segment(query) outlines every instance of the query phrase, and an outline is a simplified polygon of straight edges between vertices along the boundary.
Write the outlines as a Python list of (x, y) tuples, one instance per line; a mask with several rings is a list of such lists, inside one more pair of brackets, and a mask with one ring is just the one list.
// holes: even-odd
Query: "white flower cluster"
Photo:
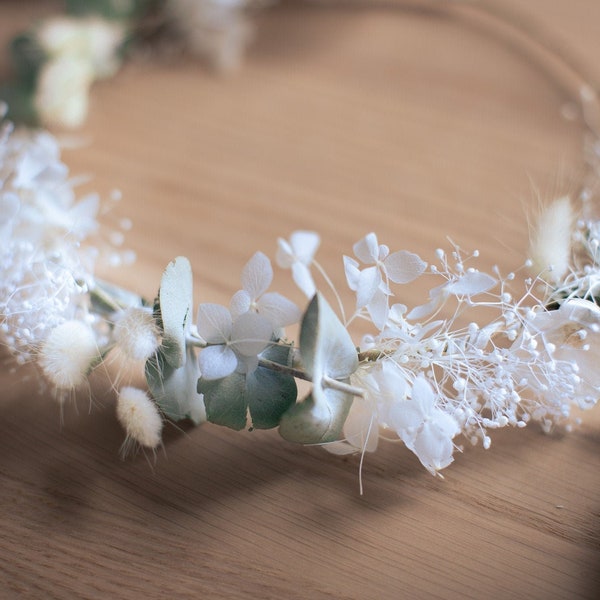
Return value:
[(98, 197), (92, 195), (77, 201), (68, 174), (67, 167), (60, 161), (60, 152), (56, 139), (47, 133), (23, 131), (11, 132), (10, 126), (5, 126), (0, 137), (0, 234), (2, 241), (0, 248), (0, 338), (22, 363), (28, 360), (53, 328), (67, 320), (84, 318), (86, 312), (85, 299), (95, 259), (96, 250), (81, 248), (81, 242), (97, 230)]
[[(573, 406), (586, 409), (596, 404), (600, 390), (600, 310), (590, 289), (599, 276), (596, 260), (598, 224), (588, 223), (579, 238), (585, 240), (589, 261), (577, 272), (574, 268), (566, 278), (570, 292), (556, 311), (545, 308), (556, 299), (556, 293), (537, 300), (532, 292), (537, 285), (546, 285), (539, 277), (525, 282), (525, 290), (515, 300), (507, 289), (515, 278), (514, 274), (499, 278), (465, 266), (466, 258), (455, 248), (450, 261), (444, 252), (438, 249), (439, 266), (431, 265), (428, 275), (442, 282), (431, 287), (429, 302), (409, 310), (402, 304), (389, 304), (393, 294), (389, 282), (404, 283), (424, 274), (426, 265), (416, 255), (405, 252), (390, 253), (371, 233), (354, 246), (355, 256), (368, 266), (362, 269), (356, 259), (344, 257), (348, 287), (356, 293), (356, 312), (346, 323), (358, 316), (372, 321), (378, 333), (364, 337), (358, 370), (351, 376), (351, 384), (365, 393), (354, 401), (343, 429), (343, 440), (325, 446), (334, 453), (374, 451), (381, 437), (397, 436), (416, 454), (424, 466), (434, 474), (452, 463), (456, 436), (461, 434), (472, 443), (490, 447), (489, 430), (511, 425), (523, 428), (531, 419), (540, 422), (545, 431), (568, 420)], [(314, 241), (303, 250), (296, 236), (294, 252), (285, 266), (308, 265), (298, 257), (310, 254)], [(469, 315), (484, 307), (497, 315), (484, 323), (469, 320)], [(558, 251), (553, 239), (543, 241), (552, 252), (538, 260), (553, 259)], [(548, 210), (563, 222), (566, 208), (551, 205)], [(543, 270), (553, 273), (550, 261)], [(585, 278), (586, 284), (573, 285)]]

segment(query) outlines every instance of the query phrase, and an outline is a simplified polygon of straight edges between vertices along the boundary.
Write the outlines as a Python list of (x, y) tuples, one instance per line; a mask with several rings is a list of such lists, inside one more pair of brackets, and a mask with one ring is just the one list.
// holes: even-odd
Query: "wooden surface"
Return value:
[[(103, 274), (148, 296), (154, 295), (164, 265), (176, 255), (186, 254), (194, 264), (196, 301), (229, 302), (245, 262), (258, 248), (273, 257), (277, 237), (299, 228), (316, 229), (324, 238), (319, 257), (340, 289), (344, 287), (341, 255), (351, 253), (352, 243), (371, 230), (392, 247), (414, 250), (428, 260), (449, 236), (464, 248), (481, 250), (483, 267), (497, 263), (505, 273), (520, 264), (527, 245), (527, 207), (575, 185), (581, 172), (578, 126), (559, 117), (566, 96), (534, 66), (488, 30), (469, 21), (416, 11), (322, 9), (289, 3), (259, 17), (256, 40), (241, 71), (227, 78), (216, 78), (191, 60), (168, 65), (129, 63), (116, 78), (93, 88), (91, 117), (81, 132), (91, 144), (64, 155), (73, 172), (94, 174), (90, 187), (107, 196), (115, 186), (124, 192), (118, 211), (135, 222), (126, 243), (140, 255), (135, 267)], [(62, 427), (56, 403), (40, 393), (30, 371), (11, 372), (5, 362), (0, 384), (0, 598), (206, 598), (361, 599), (438, 598), (551, 599), (596, 598), (600, 586), (600, 408), (584, 415), (583, 424), (570, 434), (543, 435), (537, 427), (494, 433), (491, 450), (467, 447), (441, 479), (430, 476), (411, 453), (398, 445), (384, 444), (364, 461), (364, 496), (358, 493), (358, 459), (332, 456), (318, 448), (300, 448), (282, 441), (275, 432), (237, 433), (211, 425), (183, 430), (167, 425), (164, 450), (152, 465), (142, 455), (122, 462), (118, 454), (123, 435), (114, 417), (114, 398), (101, 374), (93, 380), (94, 401), (82, 394), (66, 408)], [(554, 31), (595, 68), (600, 54), (600, 4), (594, 0), (531, 0), (526, 10)], [(59, 3), (3, 1), (0, 10), (1, 41)], [(415, 285), (401, 300), (409, 305), (423, 302), (423, 290)], [(300, 302), (284, 273), (276, 273), (277, 285)]]

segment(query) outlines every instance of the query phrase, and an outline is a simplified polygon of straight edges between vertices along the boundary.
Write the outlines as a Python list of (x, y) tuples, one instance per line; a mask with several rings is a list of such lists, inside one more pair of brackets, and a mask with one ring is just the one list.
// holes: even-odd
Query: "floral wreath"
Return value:
[[(121, 220), (118, 228), (105, 233), (99, 226), (100, 201), (95, 195), (77, 198), (56, 138), (44, 130), (16, 128), (12, 122), (24, 119), (52, 126), (78, 126), (86, 116), (89, 87), (94, 79), (114, 74), (127, 51), (156, 39), (173, 53), (173, 32), (184, 33), (185, 46), (223, 70), (237, 65), (251, 30), (248, 11), (263, 3), (246, 0), (91, 1), (69, 0), (67, 15), (43, 20), (12, 42), (16, 80), (0, 92), (11, 112), (0, 130), (0, 341), (20, 364), (35, 362), (61, 406), (109, 356), (144, 366), (147, 390), (124, 385), (118, 391), (116, 414), (126, 433), (122, 451), (159, 448), (164, 420), (210, 422), (237, 430), (277, 428), (284, 439), (302, 444), (318, 444), (336, 454), (372, 452), (381, 440), (400, 440), (434, 476), (450, 464), (462, 440), (490, 448), (490, 430), (537, 421), (546, 432), (558, 425), (573, 426), (572, 408), (593, 408), (600, 393), (600, 222), (591, 216), (598, 168), (598, 104), (593, 87), (574, 62), (554, 53), (575, 79), (585, 129), (586, 180), (577, 198), (560, 197), (542, 209), (532, 232), (529, 256), (518, 268), (530, 273), (523, 283), (512, 273), (484, 273), (477, 268), (477, 252), (466, 253), (457, 246), (437, 251), (434, 265), (407, 250), (391, 250), (370, 232), (342, 258), (347, 285), (355, 294), (355, 305), (346, 307), (316, 257), (320, 241), (316, 232), (299, 231), (277, 241), (276, 264), (286, 270), (309, 301), (304, 311), (278, 292), (270, 291), (273, 274), (270, 258), (258, 251), (242, 269), (241, 286), (227, 306), (202, 302), (194, 311), (192, 269), (188, 259), (178, 256), (165, 269), (156, 298), (149, 302), (94, 276), (94, 266), (103, 251), (115, 267), (134, 258), (119, 248), (131, 221)], [(435, 280), (425, 304), (409, 307), (395, 301), (397, 288), (427, 274)], [(356, 320), (367, 321), (372, 331), (356, 344), (348, 331)], [(287, 339), (284, 328), (299, 323), (298, 342)], [(297, 380), (310, 381), (311, 391), (299, 400)], [(104, 234), (113, 244), (101, 251), (93, 243)], [(481, 322), (481, 307), (494, 316)], [(536, 40), (548, 50), (545, 37)]]

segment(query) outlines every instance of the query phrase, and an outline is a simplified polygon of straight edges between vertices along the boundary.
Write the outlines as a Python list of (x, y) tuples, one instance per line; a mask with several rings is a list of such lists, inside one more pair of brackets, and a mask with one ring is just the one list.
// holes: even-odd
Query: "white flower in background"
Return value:
[(230, 304), (231, 315), (234, 320), (240, 316), (250, 311), (259, 314), (270, 322), (272, 326), (272, 333), (284, 327), (298, 322), (301, 316), (301, 311), (295, 304), (277, 292), (266, 292), (272, 283), (273, 273), (270, 261), (262, 252), (257, 252), (245, 266), (242, 272), (241, 280), (243, 289), (237, 292), (233, 297)]
[(276, 257), (277, 264), (282, 268), (291, 269), (293, 280), (300, 289), (308, 298), (312, 298), (316, 292), (316, 288), (310, 271), (310, 267), (313, 262), (314, 256), (320, 244), (320, 238), (315, 232), (299, 230), (292, 233), (288, 241), (282, 238), (278, 238), (278, 247)]
[(108, 21), (97, 17), (86, 19), (71, 17), (58, 17), (44, 20), (36, 31), (36, 38), (48, 59), (43, 63), (37, 84), (34, 101), (35, 108), (41, 120), (45, 125), (69, 128), (79, 127), (87, 117), (89, 100), (89, 89), (95, 79), (112, 76), (118, 69), (120, 65), (119, 51), (125, 39), (126, 31), (124, 24)]
[(410, 283), (424, 272), (426, 265), (416, 254), (405, 251), (400, 251), (390, 254), (387, 245), (379, 245), (375, 233), (370, 233), (353, 246), (354, 253), (361, 262), (367, 265), (373, 265), (361, 270), (358, 261), (344, 255), (344, 265), (347, 282), (351, 290), (355, 291), (357, 299), (356, 304), (357, 310), (366, 307), (374, 323), (378, 329), (382, 329), (387, 321), (389, 309), (388, 298), (392, 293), (389, 287), (389, 281), (400, 284)]
[(67, 55), (48, 61), (43, 67), (39, 76), (34, 101), (36, 111), (41, 120), (47, 127), (76, 128), (83, 123), (88, 114), (89, 96), (89, 91), (93, 78), (92, 68), (87, 60)]
[(252, 27), (246, 15), (246, 10), (252, 6), (260, 6), (263, 2), (255, 0), (170, 0), (164, 5), (167, 15), (175, 28), (183, 37), (190, 52), (199, 57), (207, 59), (213, 67), (220, 71), (226, 72), (237, 68), (241, 62), (245, 50), (252, 37)]
[(200, 371), (204, 379), (218, 379), (228, 376), (236, 370), (244, 372), (251, 372), (258, 364), (258, 354), (265, 349), (271, 340), (273, 329), (271, 324), (267, 319), (252, 311), (242, 314), (234, 320), (228, 308), (216, 304), (204, 303), (199, 305), (197, 328), (198, 333), (209, 346), (200, 351), (199, 360)]
[(419, 376), (413, 381), (410, 392), (410, 398), (396, 403), (391, 406), (389, 412), (389, 426), (395, 430), (404, 442), (407, 447), (415, 453), (423, 465), (433, 474), (446, 467), (453, 461), (453, 439), (460, 431), (460, 427), (453, 417), (437, 405), (436, 396), (432, 387), (423, 377)]
[(124, 24), (118, 21), (111, 21), (98, 17), (81, 18), (77, 17), (61, 16), (45, 19), (36, 30), (36, 39), (51, 61), (61, 57), (70, 57), (79, 59), (88, 63), (93, 79), (113, 76), (120, 66), (119, 52), (125, 40), (127, 30)]

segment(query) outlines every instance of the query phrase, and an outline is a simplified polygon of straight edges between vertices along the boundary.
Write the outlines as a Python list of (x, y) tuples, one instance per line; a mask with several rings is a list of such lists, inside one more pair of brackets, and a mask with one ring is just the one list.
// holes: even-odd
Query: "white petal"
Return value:
[(238, 362), (234, 352), (227, 346), (209, 346), (201, 351), (198, 358), (200, 371), (204, 379), (219, 379), (228, 376), (236, 369)]
[(235, 319), (241, 315), (247, 312), (251, 309), (252, 303), (252, 299), (249, 293), (245, 290), (240, 290), (235, 293), (231, 300), (229, 309), (231, 314), (232, 319), (236, 320)]
[(424, 417), (430, 415), (435, 405), (435, 395), (433, 389), (427, 380), (424, 377), (420, 376), (415, 378), (412, 387), (411, 398), (420, 408)]
[(300, 319), (302, 314), (299, 308), (291, 301), (278, 293), (267, 293), (262, 296), (258, 303), (258, 313), (269, 320), (273, 330), (278, 328), (283, 327), (297, 323)]
[(307, 266), (299, 262), (295, 262), (292, 266), (292, 275), (294, 281), (301, 291), (305, 294), (307, 298), (312, 298), (316, 292), (316, 287), (309, 269)]
[(375, 264), (379, 256), (379, 248), (377, 238), (374, 233), (370, 233), (353, 246), (354, 253), (360, 261), (366, 264)]
[(373, 298), (381, 281), (381, 275), (377, 267), (370, 267), (360, 271), (356, 292), (357, 294), (357, 308), (359, 309), (367, 305)]
[(358, 284), (360, 276), (359, 263), (355, 260), (347, 256), (343, 256), (343, 261), (346, 279), (349, 287), (351, 290), (356, 291), (358, 288)]
[(448, 293), (461, 296), (463, 295), (470, 296), (487, 291), (496, 285), (497, 280), (491, 276), (485, 273), (477, 271), (469, 271), (455, 281), (447, 285), (446, 289)]
[(392, 404), (389, 408), (387, 418), (389, 427), (396, 431), (406, 444), (413, 439), (418, 429), (423, 424), (423, 417), (422, 412), (418, 406), (411, 400), (403, 400)]
[(202, 303), (198, 309), (198, 315), (197, 326), (198, 332), (203, 339), (210, 343), (219, 343), (228, 341), (231, 335), (232, 323), (232, 318), (229, 310), (225, 307), (217, 304), (207, 303)]
[(299, 261), (307, 266), (311, 263), (316, 252), (320, 244), (320, 238), (317, 233), (310, 231), (304, 231), (300, 230), (292, 233), (290, 240), (294, 254)]
[(448, 466), (453, 460), (453, 446), (451, 438), (447, 436), (433, 423), (430, 422), (425, 424), (417, 436), (411, 449), (413, 450), (421, 462), (430, 472), (434, 473)]
[(355, 399), (353, 403), (343, 429), (344, 436), (347, 442), (356, 448), (370, 452), (375, 451), (378, 445), (379, 431), (379, 426), (377, 421), (377, 417), (372, 407), (366, 402), (360, 399)]
[(239, 317), (233, 324), (231, 335), (231, 346), (240, 354), (247, 357), (255, 356), (265, 348), (271, 339), (273, 328), (269, 321), (265, 318), (254, 312), (247, 312)]
[(271, 283), (273, 276), (273, 272), (270, 261), (266, 255), (261, 252), (256, 252), (243, 269), (241, 278), (242, 286), (250, 295), (252, 299), (257, 299), (267, 290)]
[(288, 241), (282, 238), (278, 238), (278, 246), (276, 254), (276, 261), (278, 265), (282, 268), (289, 268), (295, 263), (295, 259), (292, 247)]
[(419, 256), (413, 253), (405, 251), (399, 251), (390, 255), (385, 259), (384, 264), (386, 272), (390, 280), (396, 283), (404, 284), (412, 281), (421, 275), (424, 271), (427, 265)]
[(380, 331), (384, 328), (387, 322), (389, 311), (388, 296), (379, 289), (377, 289), (371, 301), (367, 305), (367, 309), (374, 324)]

